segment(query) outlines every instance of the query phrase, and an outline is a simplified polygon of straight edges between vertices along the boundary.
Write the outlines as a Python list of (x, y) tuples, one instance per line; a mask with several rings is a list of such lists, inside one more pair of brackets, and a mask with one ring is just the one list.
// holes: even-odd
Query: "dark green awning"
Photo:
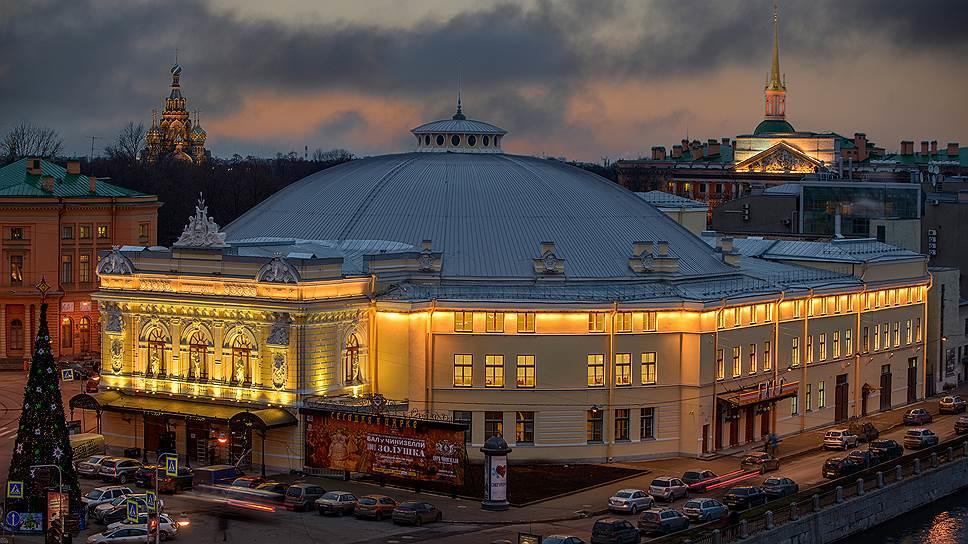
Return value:
[(137, 412), (178, 417), (194, 417), (226, 421), (237, 420), (241, 422), (250, 422), (256, 429), (263, 430), (296, 424), (297, 420), (290, 412), (282, 408), (249, 409), (238, 406), (198, 402), (188, 400), (151, 396), (131, 395), (116, 391), (106, 391), (94, 394), (79, 393), (70, 399), (70, 407), (103, 411)]

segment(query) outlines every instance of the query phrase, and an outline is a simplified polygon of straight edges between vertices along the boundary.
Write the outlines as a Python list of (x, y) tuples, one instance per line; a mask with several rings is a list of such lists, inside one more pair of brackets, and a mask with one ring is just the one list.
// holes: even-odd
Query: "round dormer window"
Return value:
[(443, 146), (445, 142), (445, 139), (443, 135), (437, 135), (436, 138), (436, 145), (439, 146)]
[(456, 147), (460, 145), (460, 136), (455, 134), (451, 138), (451, 142), (452, 146)]
[(470, 135), (468, 138), (468, 145), (472, 147), (476, 146), (477, 140), (475, 135)]
[(424, 140), (424, 142), (426, 146), (430, 146), (431, 142), (431, 140), (430, 135), (425, 135)]
[(482, 145), (485, 147), (489, 146), (489, 140), (490, 140), (489, 136), (485, 135), (482, 139)]

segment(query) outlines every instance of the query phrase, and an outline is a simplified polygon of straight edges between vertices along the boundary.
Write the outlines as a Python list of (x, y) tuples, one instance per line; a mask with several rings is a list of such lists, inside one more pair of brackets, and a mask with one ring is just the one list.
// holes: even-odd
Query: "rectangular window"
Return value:
[(517, 333), (535, 333), (535, 313), (530, 312), (517, 313)]
[(825, 381), (819, 381), (817, 390), (818, 396), (818, 408), (822, 409), (826, 407), (825, 390)]
[(765, 307), (765, 321), (768, 322), (772, 322), (773, 320), (773, 311), (774, 309), (773, 304), (766, 304)]
[(454, 354), (454, 387), (472, 387), (472, 377), (473, 359), (472, 355), (466, 354)]
[(870, 310), (874, 302), (875, 295), (872, 293), (867, 293), (866, 295), (862, 295), (864, 298), (864, 307), (863, 305), (864, 310)]
[(794, 303), (794, 318), (798, 318), (802, 317), (802, 300), (795, 300)]
[(643, 440), (655, 439), (655, 408), (651, 407), (646, 408), (641, 408), (640, 413), (640, 438)]
[(62, 255), (61, 279), (61, 283), (67, 284), (68, 283), (73, 283), (73, 260), (71, 255)]
[(62, 225), (62, 239), (67, 240), (72, 240), (74, 237), (74, 232), (73, 225)]
[(853, 356), (852, 329), (844, 329), (844, 342), (845, 354), (848, 356)]
[(590, 387), (602, 387), (605, 385), (604, 380), (604, 354), (589, 354), (587, 357), (587, 385)]
[(920, 303), (921, 302), (923, 301), (924, 291), (924, 289), (920, 287), (916, 288), (915, 287), (916, 298), (916, 302)]
[(79, 239), (91, 239), (92, 235), (91, 229), (91, 225), (79, 225)]
[(735, 377), (739, 376), (741, 373), (741, 348), (738, 346), (734, 346), (732, 349), (732, 376)]
[(877, 293), (877, 297), (875, 301), (875, 308), (879, 308), (885, 305), (885, 292), (883, 291), (878, 291)]
[(138, 227), (138, 233), (139, 239), (148, 239), (149, 223), (140, 223)]
[(645, 352), (641, 354), (641, 381), (643, 385), (653, 384), (657, 383), (657, 367), (656, 352)]
[(453, 411), (453, 418), (455, 423), (466, 425), (464, 432), (464, 443), (470, 444), (472, 440), (472, 423), (473, 419), (471, 411)]
[(632, 312), (620, 312), (615, 315), (616, 323), (616, 332), (632, 332)]
[(891, 374), (891, 365), (889, 364), (885, 364), (881, 366), (881, 374)]
[(717, 315), (717, 328), (721, 329), (725, 328), (725, 310), (720, 310)]
[(807, 317), (813, 317), (815, 313), (816, 307), (818, 303), (818, 299), (807, 299)]
[(805, 397), (805, 410), (808, 412), (812, 410), (812, 384), (806, 384)]
[(657, 312), (645, 312), (643, 316), (643, 331), (657, 331)]
[(790, 411), (791, 415), (798, 415), (799, 411), (799, 399), (797, 395), (790, 398)]
[(24, 264), (24, 259), (23, 255), (9, 255), (10, 286), (23, 286)]
[(895, 305), (896, 301), (896, 295), (897, 291), (896, 289), (892, 289), (888, 291), (888, 305), (891, 306)]
[(504, 387), (504, 355), (485, 355), (485, 387)]
[(615, 386), (625, 386), (631, 384), (631, 354), (625, 353), (620, 353), (615, 355)]
[(861, 347), (862, 353), (868, 353), (870, 350), (870, 331), (868, 326), (864, 326), (862, 329), (862, 343)]
[(893, 325), (893, 347), (899, 347), (901, 342), (900, 327), (900, 322), (896, 321)]
[(840, 357), (840, 332), (835, 330), (832, 334), (832, 355), (835, 359)]
[(586, 440), (589, 442), (603, 442), (603, 411), (597, 408), (587, 411), (586, 416)]
[(921, 317), (915, 319), (915, 338), (916, 342), (922, 342)]
[(515, 439), (517, 444), (533, 444), (534, 440), (534, 411), (518, 411), (516, 414)]
[(821, 300), (821, 315), (825, 315), (828, 314), (828, 305), (830, 297), (822, 297)]
[(813, 335), (807, 335), (806, 356), (806, 363), (809, 364), (814, 362), (814, 350)]
[(752, 342), (749, 346), (748, 356), (749, 360), (749, 373), (754, 374), (758, 371), (757, 350), (757, 345)]
[(722, 349), (717, 350), (716, 369), (716, 376), (718, 380), (723, 380), (725, 377), (725, 373), (724, 350)]
[(454, 311), (454, 328), (455, 332), (472, 332), (473, 328), (473, 312), (463, 311)]
[(588, 314), (588, 331), (592, 333), (598, 333), (605, 332), (605, 313), (601, 312), (593, 312)]
[(10, 232), (10, 240), (24, 240), (24, 231), (23, 227), (11, 227)]
[(90, 256), (86, 254), (79, 255), (79, 274), (78, 281), (81, 283), (88, 283), (91, 281), (91, 277)]
[(908, 319), (905, 324), (905, 332), (906, 344), (911, 344), (913, 340), (912, 320)]
[(841, 313), (842, 311), (842, 297), (835, 297), (835, 302), (834, 309), (835, 313)]
[(738, 327), (742, 324), (740, 307), (734, 307), (732, 310), (732, 327)]
[(535, 359), (534, 355), (517, 355), (517, 374), (516, 379), (517, 387), (522, 388), (531, 388), (535, 387)]
[(485, 330), (489, 333), (504, 333), (504, 312), (485, 312)]
[(771, 341), (766, 341), (763, 345), (763, 367), (765, 371), (769, 371), (773, 368), (771, 347)]
[(826, 361), (827, 352), (826, 333), (820, 333), (818, 342), (819, 346), (819, 356), (820, 354), (819, 361)]
[(883, 349), (889, 349), (890, 345), (890, 324), (886, 322), (882, 324), (881, 333), (882, 331), (882, 340), (881, 344)]
[(615, 441), (628, 441), (630, 438), (630, 409), (616, 409), (614, 418), (615, 430)]
[(800, 344), (800, 337), (796, 337), (792, 339), (791, 358), (791, 366), (796, 367), (800, 366), (801, 361)]
[(97, 225), (96, 234), (98, 239), (109, 239), (109, 225)]
[(485, 440), (493, 436), (503, 435), (503, 412), (497, 411), (486, 411), (484, 421), (485, 429)]
[(874, 325), (873, 337), (874, 343), (873, 350), (878, 351), (881, 345), (880, 338), (880, 327), (879, 323)]
[(753, 305), (749, 307), (750, 309), (750, 318), (749, 323), (752, 325), (758, 323), (758, 316), (760, 308), (760, 305)]

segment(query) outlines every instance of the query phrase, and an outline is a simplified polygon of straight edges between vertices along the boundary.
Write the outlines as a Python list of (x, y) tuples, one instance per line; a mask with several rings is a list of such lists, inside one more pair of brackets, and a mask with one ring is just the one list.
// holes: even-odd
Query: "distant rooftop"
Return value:
[[(65, 168), (47, 160), (24, 158), (0, 168), (0, 197), (42, 197), (59, 198), (82, 197), (145, 197), (149, 195), (112, 184), (101, 178), (97, 179), (94, 185), (94, 192), (91, 192), (90, 176), (82, 174), (68, 174)], [(47, 191), (43, 185), (43, 179), (46, 175), (53, 178), (53, 185)], [(31, 160), (39, 160), (39, 170), (30, 171), (27, 163)]]
[(695, 200), (662, 191), (655, 190), (646, 192), (636, 192), (637, 196), (660, 209), (665, 208), (689, 208), (708, 209), (708, 204)]

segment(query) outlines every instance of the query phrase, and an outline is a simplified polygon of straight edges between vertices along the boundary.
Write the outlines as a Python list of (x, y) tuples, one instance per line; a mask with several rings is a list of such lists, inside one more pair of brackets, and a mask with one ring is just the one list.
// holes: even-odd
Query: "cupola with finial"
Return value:
[(458, 92), (457, 110), (451, 118), (430, 122), (412, 129), (411, 132), (417, 139), (416, 151), (421, 152), (493, 153), (502, 153), (501, 143), (507, 131), (494, 125), (484, 122), (467, 118), (463, 112), (460, 94)]

